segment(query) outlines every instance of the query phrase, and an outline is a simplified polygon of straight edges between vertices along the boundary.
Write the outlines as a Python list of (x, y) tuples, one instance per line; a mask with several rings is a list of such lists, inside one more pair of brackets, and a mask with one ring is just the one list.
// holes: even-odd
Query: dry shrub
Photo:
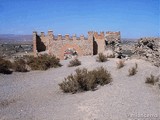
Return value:
[(61, 66), (60, 61), (59, 59), (54, 56), (50, 56), (46, 54), (45, 55), (37, 56), (39, 57), (30, 56), (26, 57), (27, 61), (27, 63), (31, 68), (33, 70), (46, 70), (50, 68), (55, 67), (53, 68), (60, 67)]
[(26, 67), (26, 61), (22, 59), (16, 59), (13, 64), (13, 69), (17, 72), (28, 72), (27, 68)]
[(77, 58), (75, 59), (70, 61), (68, 67), (72, 67), (81, 65), (81, 60), (80, 62)]
[(97, 58), (97, 62), (106, 62), (108, 60), (107, 56), (102, 53), (99, 53)]
[(147, 77), (145, 83), (154, 85), (155, 83), (159, 81), (159, 78), (154, 76), (154, 75), (151, 74), (150, 77)]
[(96, 69), (95, 70), (89, 71), (85, 68), (81, 69), (76, 69), (76, 74), (74, 75), (70, 75), (66, 78), (65, 79), (62, 83), (59, 84), (61, 90), (62, 88), (63, 92), (69, 93), (67, 92), (74, 93), (83, 91), (94, 90), (97, 86), (98, 85), (104, 85), (110, 83), (112, 81), (111, 74), (106, 70), (102, 67)]
[(136, 63), (134, 64), (136, 65), (128, 70), (129, 74), (129, 76), (131, 76), (135, 75), (138, 71), (137, 72), (138, 64)]
[(10, 70), (12, 67), (12, 63), (8, 60), (6, 60), (1, 57), (0, 58), (0, 73), (7, 74), (11, 74), (13, 72)]
[(111, 74), (105, 69), (103, 68), (105, 67), (100, 67), (95, 70), (92, 70), (91, 73), (94, 74), (94, 78), (95, 78), (97, 84), (104, 85), (110, 83), (112, 80)]
[(117, 68), (119, 69), (125, 66), (125, 64), (123, 60), (119, 60), (117, 63)]

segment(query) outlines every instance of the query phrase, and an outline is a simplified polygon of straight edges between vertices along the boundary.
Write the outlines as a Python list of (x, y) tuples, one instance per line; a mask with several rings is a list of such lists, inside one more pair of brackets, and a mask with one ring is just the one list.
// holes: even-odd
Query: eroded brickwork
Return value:
[[(39, 36), (37, 33), (38, 32), (33, 32), (33, 48), (34, 56), (44, 53), (51, 55), (55, 55), (57, 57), (61, 59), (64, 59), (64, 52), (68, 49), (75, 49), (78, 55), (78, 56), (93, 55), (97, 54), (104, 51), (105, 49), (105, 40), (106, 40), (105, 36), (112, 36), (113, 39), (112, 40), (120, 40), (120, 32), (113, 32), (117, 34), (116, 35), (111, 32), (105, 34), (104, 36), (104, 32), (100, 32), (100, 34), (99, 34), (96, 32), (88, 32), (88, 36), (87, 38), (82, 35), (79, 37), (75, 36), (77, 35), (70, 36), (67, 34), (64, 36), (63, 36), (59, 34), (55, 36), (53, 33), (53, 31), (48, 31), (48, 33), (46, 36), (43, 31)], [(111, 37), (109, 37), (110, 39), (111, 40)], [(119, 36), (116, 36), (117, 35)]]
[(120, 42), (121, 37), (120, 32), (109, 32), (111, 31), (107, 32), (106, 33), (105, 39), (109, 42), (113, 42), (112, 41), (116, 42)]

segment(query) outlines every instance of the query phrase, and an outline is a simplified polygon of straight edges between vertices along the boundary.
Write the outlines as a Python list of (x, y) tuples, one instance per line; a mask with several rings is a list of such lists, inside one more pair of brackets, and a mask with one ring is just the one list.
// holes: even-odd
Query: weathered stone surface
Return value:
[(112, 57), (111, 56), (115, 57), (115, 54), (113, 50), (107, 50), (102, 53), (108, 57)]
[[(57, 37), (53, 35), (53, 31), (48, 31), (48, 35), (45, 36), (45, 35), (42, 31), (40, 36), (36, 33), (38, 32), (33, 32), (33, 48), (34, 56), (36, 56), (40, 54), (44, 51), (48, 51), (49, 56), (50, 55), (54, 55), (57, 57), (61, 59), (65, 59), (66, 58), (65, 51), (68, 49), (74, 49), (76, 52), (78, 56), (93, 55), (95, 55), (101, 52), (104, 52), (105, 50), (106, 45), (105, 42), (106, 38), (104, 34), (104, 32), (100, 32), (100, 34), (99, 34), (96, 32), (88, 32), (88, 36), (87, 38), (82, 35), (80, 37), (76, 37), (76, 35), (73, 35), (71, 38), (68, 33), (64, 38), (60, 33)], [(120, 32), (107, 32), (106, 34), (109, 39), (110, 43), (112, 41), (118, 42), (116, 41), (120, 41)]]
[(135, 46), (135, 55), (139, 56), (140, 58), (144, 59), (153, 63), (154, 65), (159, 67), (160, 65), (160, 38), (141, 38)]

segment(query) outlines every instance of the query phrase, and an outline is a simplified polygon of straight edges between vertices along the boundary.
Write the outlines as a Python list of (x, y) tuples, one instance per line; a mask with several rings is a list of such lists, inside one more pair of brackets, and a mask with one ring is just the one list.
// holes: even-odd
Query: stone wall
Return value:
[[(59, 34), (55, 36), (53, 33), (53, 31), (48, 31), (48, 33), (46, 36), (43, 31), (39, 36), (37, 33), (38, 32), (33, 32), (33, 48), (34, 56), (37, 56), (38, 54), (45, 53), (50, 55), (54, 55), (59, 58), (62, 59), (64, 59), (64, 54), (66, 50), (71, 48), (76, 50), (78, 56), (93, 55), (95, 55), (101, 52), (105, 51), (105, 37), (104, 32), (100, 32), (100, 34), (99, 34), (96, 32), (88, 32), (88, 36), (87, 38), (82, 35), (78, 37), (76, 35), (70, 36), (67, 33), (64, 37), (60, 34)], [(119, 41), (119, 36), (121, 35), (116, 36), (117, 34), (117, 33), (113, 35), (112, 34), (112, 32), (107, 33), (105, 34), (109, 34), (113, 36), (113, 41), (118, 39)], [(110, 39), (111, 41), (111, 38)]]
[(100, 32), (100, 34), (97, 33), (99, 32), (94, 32), (94, 40), (96, 41), (95, 44), (96, 42), (98, 46), (97, 47), (97, 53), (100, 53), (105, 51), (105, 37), (104, 32)]
[(121, 36), (120, 31), (118, 32), (109, 32), (111, 31), (107, 32), (106, 33), (105, 39), (109, 42), (113, 42), (112, 41), (116, 42), (120, 42)]

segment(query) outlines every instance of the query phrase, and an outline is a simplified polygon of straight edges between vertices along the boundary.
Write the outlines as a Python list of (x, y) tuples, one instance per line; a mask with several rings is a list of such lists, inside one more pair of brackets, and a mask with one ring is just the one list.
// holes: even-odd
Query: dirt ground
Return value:
[[(124, 67), (120, 69), (116, 69), (116, 63), (118, 59), (113, 58), (108, 61), (104, 63), (100, 63), (96, 62), (95, 56), (89, 56), (85, 57), (80, 57), (79, 59), (83, 65), (76, 67), (67, 67), (69, 60), (61, 61), (62, 67), (58, 68), (53, 68), (46, 71), (33, 71), (26, 73), (21, 73), (15, 72), (10, 75), (6, 75), (0, 74), (0, 120), (136, 120), (160, 120), (160, 89), (155, 85), (151, 85), (145, 84), (145, 78), (151, 75), (151, 73), (156, 76), (160, 75), (160, 68), (153, 66), (149, 63), (145, 61), (138, 59), (127, 60)], [(113, 79), (113, 83), (103, 86), (99, 86), (96, 91), (90, 91), (74, 94), (67, 94), (62, 92), (59, 88), (58, 84), (62, 82), (67, 76), (74, 72), (76, 68), (82, 68), (86, 67), (90, 70), (100, 66), (102, 66), (108, 70), (111, 74)], [(129, 77), (128, 74), (128, 69), (135, 65), (136, 62), (138, 65), (138, 71), (136, 75)]]

